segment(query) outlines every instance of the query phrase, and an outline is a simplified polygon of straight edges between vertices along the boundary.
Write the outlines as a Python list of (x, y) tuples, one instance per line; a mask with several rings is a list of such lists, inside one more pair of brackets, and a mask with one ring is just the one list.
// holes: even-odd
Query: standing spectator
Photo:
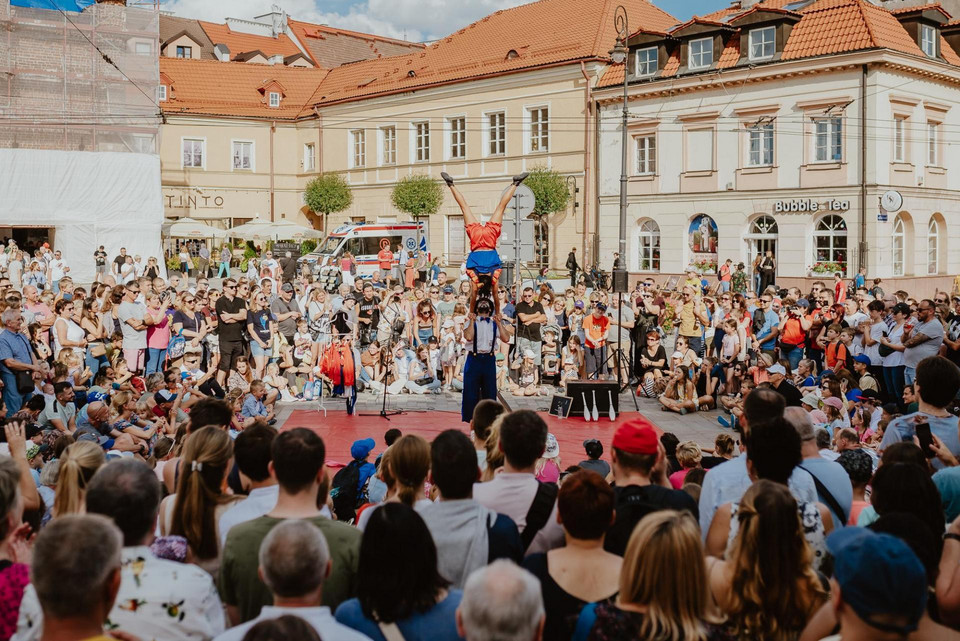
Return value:
[(763, 319), (763, 323), (756, 332), (756, 339), (759, 344), (759, 351), (772, 358), (776, 358), (775, 350), (777, 345), (777, 338), (780, 333), (780, 318), (776, 311), (773, 310), (773, 295), (767, 292), (763, 292), (759, 297), (760, 309)]
[(516, 354), (523, 354), (530, 349), (534, 354), (534, 361), (538, 367), (541, 362), (541, 350), (542, 346), (541, 325), (547, 321), (545, 310), (539, 301), (534, 300), (534, 289), (528, 286), (522, 290), (522, 300), (515, 307), (515, 316), (517, 320), (516, 339)]
[(690, 285), (684, 285), (682, 289), (682, 303), (678, 305), (676, 312), (678, 321), (678, 336), (685, 338), (689, 346), (697, 356), (703, 356), (703, 326), (709, 324), (709, 318), (699, 295), (699, 290)]
[[(273, 597), (273, 604), (264, 606), (256, 618), (234, 627), (217, 637), (215, 641), (241, 641), (250, 629), (259, 622), (290, 615), (302, 618), (323, 638), (347, 641), (369, 641), (369, 638), (337, 622), (328, 607), (322, 606), (323, 588), (331, 568), (330, 550), (322, 533), (308, 521), (290, 519), (280, 523), (267, 534), (258, 551), (258, 570)], [(286, 637), (292, 640), (299, 637)]]
[(122, 301), (118, 308), (117, 317), (120, 322), (123, 336), (123, 356), (128, 368), (131, 373), (139, 373), (143, 371), (145, 353), (148, 346), (147, 341), (147, 334), (148, 320), (146, 316), (146, 308), (143, 303), (137, 302), (137, 297), (140, 291), (139, 285), (134, 281), (125, 285)]
[(294, 296), (294, 286), (291, 282), (286, 282), (280, 287), (280, 291), (277, 297), (271, 304), (270, 309), (275, 314), (279, 333), (286, 339), (288, 344), (292, 346), (294, 343), (294, 336), (296, 332), (297, 320), (302, 317), (302, 313), (298, 304)]
[(462, 588), (470, 574), (497, 559), (506, 558), (518, 562), (522, 559), (523, 551), (517, 526), (508, 516), (494, 512), (483, 506), (473, 499), (473, 487), (479, 476), (476, 453), (470, 439), (458, 430), (447, 430), (436, 437), (431, 445), (431, 481), (439, 488), (440, 498), (419, 510), (436, 544), (438, 557), (438, 572), (456, 588)]
[(185, 243), (180, 246), (178, 257), (180, 265), (180, 271), (184, 280), (188, 282), (192, 266), (192, 260), (188, 245)]
[(274, 259), (272, 251), (268, 250), (265, 253), (260, 265), (260, 276), (270, 278), (274, 280), (278, 280), (280, 266), (278, 261)]
[(60, 294), (60, 281), (70, 271), (70, 267), (66, 265), (65, 261), (63, 260), (61, 250), (54, 251), (54, 256), (48, 265), (48, 276), (47, 280), (51, 284), (54, 294)]
[(249, 342), (250, 351), (254, 364), (254, 376), (261, 379), (264, 374), (266, 365), (271, 355), (275, 336), (277, 332), (276, 325), (276, 317), (268, 307), (266, 295), (261, 291), (252, 296), (246, 314), (246, 325)]
[(121, 247), (117, 256), (112, 260), (112, 273), (119, 284), (120, 281), (120, 271), (122, 267), (126, 262), (126, 248)]
[(247, 313), (245, 300), (237, 296), (238, 289), (236, 280), (228, 277), (222, 284), (223, 294), (216, 302), (215, 308), (218, 321), (217, 326), (220, 359), (218, 364), (217, 381), (220, 385), (224, 385), (228, 374), (234, 366), (236, 359), (244, 355), (243, 336), (243, 327), (247, 320)]
[(104, 249), (104, 245), (100, 245), (94, 253), (95, 267), (95, 283), (100, 283), (104, 281), (104, 277), (107, 273), (107, 263), (106, 265), (107, 254)]
[(888, 332), (879, 339), (880, 345), (878, 349), (882, 359), (884, 388), (889, 398), (898, 405), (902, 407), (905, 382), (904, 347), (902, 343), (903, 334), (906, 321), (910, 314), (910, 307), (903, 303), (897, 303), (892, 309), (892, 324), (889, 328)]
[(784, 417), (794, 428), (800, 437), (802, 460), (799, 467), (811, 475), (816, 486), (818, 501), (829, 507), (833, 521), (833, 529), (838, 529), (844, 526), (850, 517), (853, 500), (853, 487), (849, 476), (844, 468), (836, 462), (825, 459), (820, 455), (816, 440), (816, 434), (810, 415), (801, 408), (787, 407), (784, 412)]
[(217, 278), (230, 278), (230, 266), (232, 255), (232, 249), (229, 244), (224, 244), (219, 253), (219, 266)]
[(718, 277), (721, 288), (721, 292), (725, 293), (729, 292), (731, 288), (732, 272), (732, 260), (728, 258), (720, 267)]
[(505, 630), (510, 630), (510, 639), (518, 641), (538, 641), (543, 638), (545, 614), (540, 587), (532, 575), (506, 560), (499, 560), (472, 573), (467, 580), (456, 616), (458, 634), (467, 641), (483, 641), (500, 638)]
[(759, 264), (760, 276), (759, 292), (763, 292), (769, 287), (774, 285), (777, 264), (772, 251), (768, 249)]
[(167, 293), (160, 295), (154, 292), (150, 292), (145, 295), (146, 309), (144, 320), (148, 326), (146, 331), (147, 349), (147, 354), (145, 370), (145, 375), (163, 370), (166, 362), (167, 348), (170, 342), (170, 316), (166, 313), (169, 308)]
[(388, 240), (384, 239), (381, 243), (381, 248), (377, 255), (378, 267), (381, 274), (383, 274), (386, 281), (386, 286), (390, 288), (390, 279), (393, 263), (394, 255), (390, 248), (390, 244)]
[(292, 252), (288, 250), (284, 253), (284, 257), (279, 261), (282, 277), (284, 282), (292, 284), (295, 279), (296, 281), (297, 269), (297, 261), (292, 256)]
[(12, 307), (0, 312), (0, 321), (3, 325), (3, 329), (0, 333), (0, 378), (3, 382), (2, 398), (9, 416), (19, 411), (25, 402), (29, 400), (33, 393), (29, 386), (18, 382), (18, 376), (21, 372), (32, 373), (41, 371), (35, 357), (28, 338), (21, 331), (23, 316), (19, 309)]
[[(263, 540), (276, 525), (288, 519), (301, 519), (313, 524), (323, 534), (330, 549), (332, 568), (324, 584), (321, 602), (332, 610), (356, 593), (361, 533), (355, 528), (323, 516), (318, 506), (326, 503), (326, 488), (325, 447), (319, 436), (306, 428), (294, 428), (279, 435), (273, 440), (270, 467), (279, 485), (278, 500), (272, 510), (263, 516), (234, 526), (229, 531), (222, 555), (219, 588), (229, 616), (234, 626), (252, 619), (260, 613), (262, 607), (272, 605), (272, 595), (259, 577), (257, 555)], [(395, 540), (388, 548), (394, 549)]]
[(577, 272), (581, 269), (576, 258), (576, 247), (572, 247), (570, 252), (566, 260), (565, 266), (569, 273), (570, 277), (570, 286), (575, 287), (577, 283)]
[(902, 336), (902, 343), (904, 347), (905, 382), (913, 385), (916, 375), (916, 370), (920, 361), (930, 356), (937, 355), (943, 342), (944, 334), (943, 323), (937, 318), (935, 304), (929, 299), (923, 299), (917, 305), (917, 321), (908, 320), (904, 328)]
[(197, 280), (208, 277), (210, 260), (211, 255), (210, 250), (205, 241), (200, 246), (196, 263), (197, 274), (196, 275)]
[(500, 448), (504, 455), (503, 472), (496, 475), (492, 481), (476, 484), (474, 488), (474, 497), (483, 506), (512, 518), (520, 531), (524, 548), (527, 553), (541, 552), (559, 546), (563, 539), (563, 532), (557, 520), (556, 496), (557, 486), (539, 483), (534, 476), (537, 461), (545, 451), (548, 431), (543, 419), (534, 411), (520, 410), (505, 415), (501, 420), (500, 433)]
[(619, 426), (613, 436), (611, 458), (615, 484), (615, 519), (608, 529), (603, 547), (608, 551), (621, 556), (625, 554), (632, 533), (638, 523), (651, 513), (662, 510), (686, 510), (696, 518), (698, 514), (697, 504), (686, 492), (669, 488), (666, 479), (666, 458), (655, 429), (649, 421), (642, 417), (625, 422)]
[(388, 641), (386, 631), (390, 631), (390, 639), (402, 638), (406, 641), (455, 641), (460, 639), (456, 626), (456, 610), (460, 603), (462, 594), (460, 590), (449, 588), (449, 583), (440, 575), (437, 565), (437, 551), (427, 526), (413, 508), (401, 503), (387, 503), (373, 513), (364, 532), (360, 550), (357, 591), (357, 597), (344, 602), (336, 610), (336, 621), (366, 635), (375, 641)]

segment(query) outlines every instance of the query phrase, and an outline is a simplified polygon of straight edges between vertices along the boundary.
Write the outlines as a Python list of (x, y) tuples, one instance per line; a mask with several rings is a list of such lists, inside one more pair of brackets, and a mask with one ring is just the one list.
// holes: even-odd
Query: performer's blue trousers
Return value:
[(496, 400), (497, 396), (496, 381), (496, 360), (494, 354), (479, 354), (467, 353), (464, 369), (464, 384), (462, 400), (462, 421), (469, 423), (472, 419), (474, 408), (481, 399), (489, 399)]

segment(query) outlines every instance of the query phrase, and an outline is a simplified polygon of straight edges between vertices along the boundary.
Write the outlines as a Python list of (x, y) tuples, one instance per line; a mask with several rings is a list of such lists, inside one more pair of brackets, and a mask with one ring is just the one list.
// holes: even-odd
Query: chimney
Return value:
[(224, 44), (218, 44), (214, 46), (214, 53), (218, 60), (223, 61), (230, 61), (230, 51), (228, 46)]

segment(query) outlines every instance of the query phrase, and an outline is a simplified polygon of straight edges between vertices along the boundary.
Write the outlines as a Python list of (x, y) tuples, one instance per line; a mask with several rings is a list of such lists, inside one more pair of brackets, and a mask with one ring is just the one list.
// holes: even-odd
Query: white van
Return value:
[(387, 242), (394, 256), (393, 266), (397, 264), (396, 247), (399, 243), (412, 254), (417, 246), (418, 228), (421, 254), (425, 256), (425, 265), (431, 260), (429, 251), (426, 221), (401, 223), (361, 223), (344, 225), (336, 229), (313, 251), (300, 258), (299, 262), (306, 265), (328, 289), (335, 287), (339, 277), (338, 261), (347, 251), (352, 254), (356, 263), (356, 276), (360, 278), (368, 278), (379, 269), (378, 253)]

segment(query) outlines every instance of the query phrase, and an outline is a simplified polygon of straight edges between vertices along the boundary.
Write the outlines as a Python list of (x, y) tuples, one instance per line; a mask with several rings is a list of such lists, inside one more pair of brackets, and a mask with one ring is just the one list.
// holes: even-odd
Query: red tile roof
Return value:
[(289, 56), (300, 52), (299, 48), (285, 33), (276, 38), (234, 31), (227, 25), (200, 21), (200, 24), (214, 45), (219, 44), (224, 44), (229, 48), (231, 59), (241, 53), (259, 51), (268, 57), (275, 55)]
[(925, 5), (904, 7), (891, 10), (892, 14), (896, 15), (900, 14), (917, 12), (927, 10), (936, 10), (943, 14), (949, 20), (952, 16), (938, 3), (929, 3)]
[(389, 38), (288, 19), (288, 25), (298, 40), (308, 51), (315, 64), (326, 68), (330, 68), (362, 60), (400, 55), (414, 51), (422, 50), (425, 45)]
[[(225, 116), (254, 117), (283, 120), (294, 119), (301, 113), (317, 86), (327, 74), (326, 70), (307, 67), (288, 67), (280, 65), (262, 65), (231, 62), (169, 58), (159, 60), (161, 77), (169, 80), (168, 100), (160, 103), (165, 114), (195, 114)], [(265, 91), (271, 84), (280, 88), (284, 95), (279, 108), (269, 108)]]

